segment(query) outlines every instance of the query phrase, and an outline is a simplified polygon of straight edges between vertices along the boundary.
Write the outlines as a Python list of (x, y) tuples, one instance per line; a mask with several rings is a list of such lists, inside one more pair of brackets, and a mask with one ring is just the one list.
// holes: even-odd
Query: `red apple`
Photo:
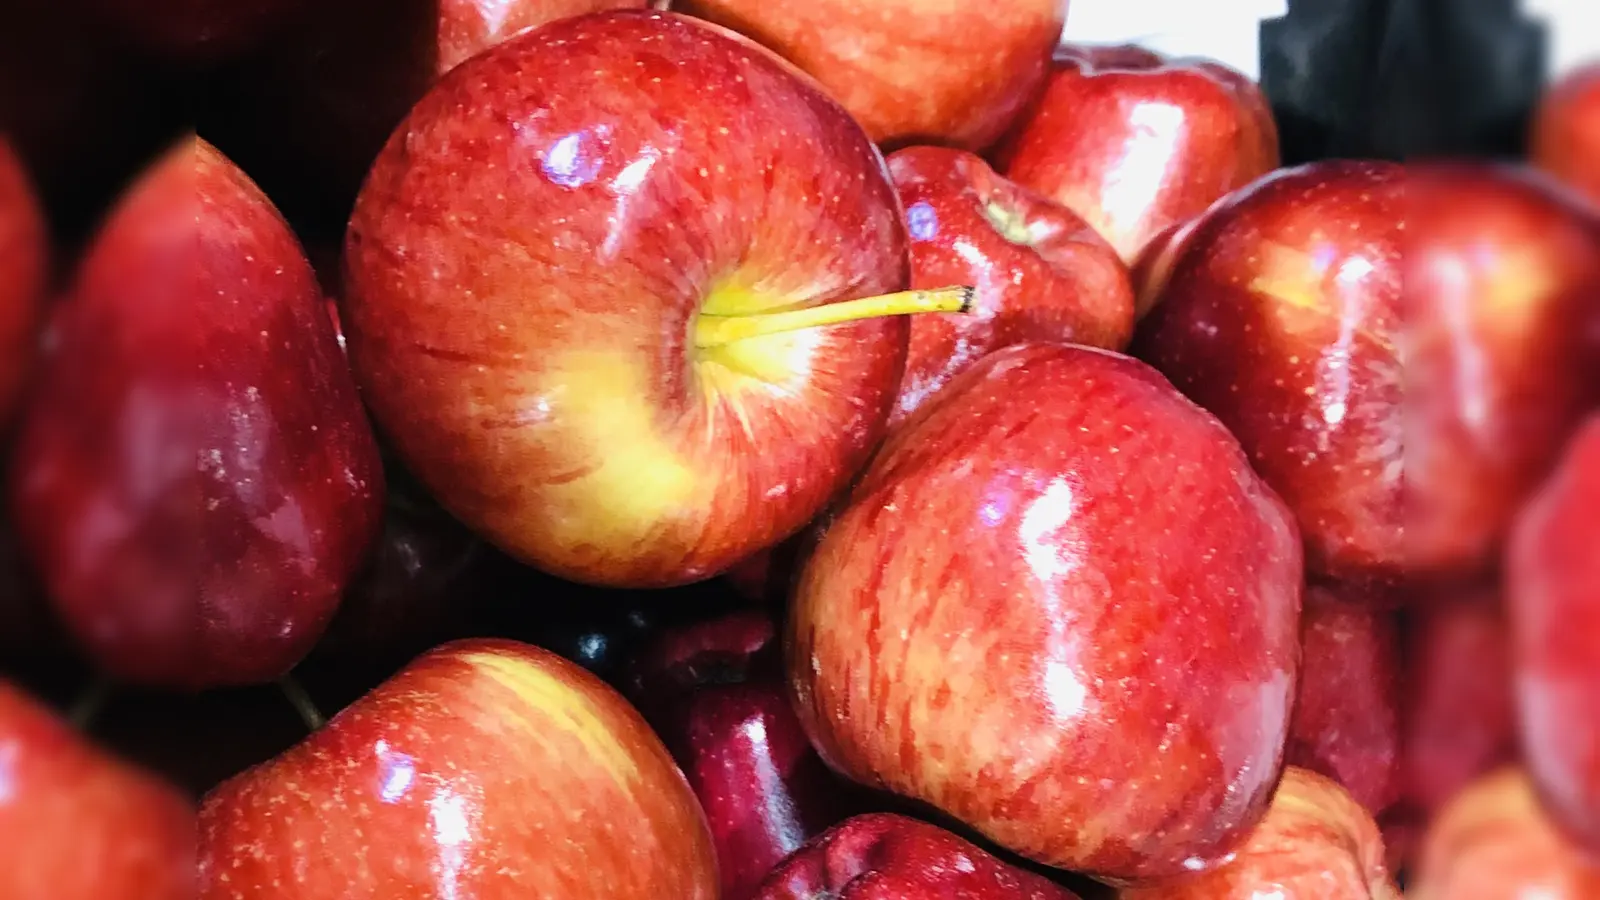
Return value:
[(1188, 238), (1205, 218), (1203, 214), (1170, 226), (1151, 238), (1130, 267), (1130, 275), (1135, 295), (1135, 318), (1141, 320), (1150, 312), (1165, 291), (1177, 262), (1181, 257)]
[(895, 146), (926, 141), (980, 151), (998, 139), (1042, 83), (1048, 71), (1051, 52), (1060, 39), (1067, 4), (1059, 0), (1007, 0), (976, 6), (952, 0), (814, 0), (808, 3), (774, 3), (767, 0), (677, 0), (673, 9), (713, 21), (757, 40), (812, 75), (860, 122), (874, 141)]
[(1515, 768), (1501, 770), (1476, 782), (1448, 806), (1428, 831), (1419, 869), (1411, 880), (1407, 896), (1416, 900), (1590, 900), (1600, 896), (1600, 864), (1585, 856), (1560, 833), (1543, 812), (1525, 773)]
[(26, 411), (11, 474), (18, 533), (62, 619), (96, 662), (115, 677), (144, 684), (191, 688), (269, 680), (283, 674), (315, 644), (374, 536), (381, 515), (382, 475), (375, 445), (310, 269), (290, 229), (247, 177), (205, 142), (190, 138), (173, 148), (140, 179), (111, 215), (81, 264), (71, 295), (58, 307), (37, 391)]
[(861, 465), (881, 435), (904, 365), (908, 323), (892, 311), (959, 309), (970, 291), (870, 297), (906, 287), (907, 241), (892, 186), (876, 149), (845, 112), (766, 53), (712, 27), (670, 13), (626, 11), (567, 19), (513, 39), (453, 70), (421, 101), (380, 157), (357, 205), (347, 241), (343, 318), (350, 355), (371, 407), (402, 459), (449, 511), (514, 557), (570, 580), (634, 588), (680, 584), (711, 577), (802, 528)]
[(1555, 819), (1591, 851), (1600, 855), (1600, 554), (1600, 415), (1595, 415), (1574, 438), (1554, 476), (1520, 515), (1508, 556), (1507, 593), (1513, 637), (1513, 657), (1522, 745), (1527, 768)]
[(48, 279), (48, 240), (45, 221), (27, 174), (4, 134), (0, 131), (0, 421), (9, 419), (34, 356), (35, 332)]
[(810, 900), (821, 897), (843, 900), (894, 900), (916, 898), (960, 900), (1077, 900), (1076, 894), (1041, 877), (1009, 865), (967, 841), (934, 825), (894, 814), (870, 814), (852, 818), (809, 843), (777, 868), (755, 893), (751, 900)]
[(181, 900), (193, 897), (194, 811), (173, 788), (93, 747), (54, 714), (9, 683), (0, 680), (0, 896), (13, 900)]
[(998, 348), (1026, 340), (1069, 342), (1122, 350), (1132, 335), (1133, 300), (1129, 274), (1110, 246), (1073, 212), (998, 176), (981, 158), (960, 150), (921, 146), (903, 149), (889, 156), (888, 165), (903, 206), (911, 240), (912, 288), (934, 288), (950, 284), (972, 284), (976, 289), (971, 314), (918, 316), (912, 323), (907, 369), (890, 423), (892, 428), (970, 363)]
[(1563, 198), (1553, 184), (1524, 170), (1480, 164), (1437, 164), (1411, 168), (1407, 181), (1407, 240), (1403, 258), (1407, 325), (1405, 473), (1407, 553), (1417, 571), (1448, 579), (1493, 573), (1511, 516), (1548, 471), (1584, 409), (1600, 401), (1600, 220)]
[(1258, 470), (1295, 511), (1307, 545), (1307, 569), (1314, 574), (1342, 580), (1385, 581), (1404, 573), (1403, 434), (1405, 422), (1399, 349), (1401, 301), (1400, 257), (1404, 207), (1401, 168), (1394, 164), (1331, 161), (1281, 171), (1218, 203), (1183, 242), (1160, 300), (1141, 327), (1135, 350), (1169, 377), (1178, 388), (1230, 426)]
[(1272, 897), (1300, 900), (1400, 900), (1401, 895), (1386, 867), (1383, 839), (1370, 813), (1333, 781), (1306, 770), (1290, 766), (1286, 769), (1267, 814), (1232, 862), (1197, 879), (1122, 891), (1118, 900), (1261, 900)]
[(1148, 241), (1166, 228), (1199, 215), (1216, 200), (1276, 168), (1279, 162), (1277, 131), (1264, 95), (1250, 79), (1218, 63), (1191, 59), (1169, 59), (1135, 48), (1061, 47), (1043, 92), (997, 152), (1002, 174), (1073, 209), (1104, 236), (1130, 265)]
[(1593, 202), (1600, 203), (1600, 63), (1592, 63), (1570, 71), (1547, 90), (1535, 112), (1530, 144), (1530, 156), (1535, 166), (1552, 175)]
[(1302, 626), (1303, 664), (1286, 757), (1287, 763), (1332, 778), (1375, 817), (1397, 801), (1400, 784), (1400, 644), (1393, 614), (1332, 588), (1312, 587), (1307, 592)]
[(803, 568), (789, 615), (788, 674), (801, 720), (823, 758), (849, 778), (930, 804), (1014, 852), (1044, 864), (1121, 882), (1190, 874), (1217, 866), (1236, 850), (1265, 811), (1280, 770), (1298, 669), (1302, 569), (1299, 537), (1285, 507), (1255, 475), (1228, 431), (1143, 364), (1107, 351), (1068, 345), (1020, 344), (995, 352), (967, 370), (888, 439)]
[(449, 897), (558, 897), (564, 900), (708, 900), (717, 896), (717, 862), (703, 813), (668, 753), (640, 716), (615, 692), (576, 666), (537, 648), (502, 639), (453, 642), (425, 654), (286, 753), (223, 784), (207, 795), (200, 809), (198, 878), (201, 900), (229, 898), (327, 900), (357, 896), (402, 900)]

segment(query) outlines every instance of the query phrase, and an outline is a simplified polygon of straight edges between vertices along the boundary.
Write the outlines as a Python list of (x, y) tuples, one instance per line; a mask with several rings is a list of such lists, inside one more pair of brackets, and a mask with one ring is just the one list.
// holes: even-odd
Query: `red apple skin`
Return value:
[(1508, 554), (1507, 592), (1513, 639), (1513, 662), (1522, 748), (1528, 770), (1554, 818), (1591, 852), (1600, 854), (1600, 560), (1594, 552), (1600, 545), (1600, 415), (1594, 415), (1572, 440), (1556, 472), (1520, 515)]
[(34, 344), (49, 272), (49, 255), (47, 231), (42, 211), (23, 165), (4, 135), (0, 132), (0, 422), (9, 422), (34, 356)]
[(763, 882), (750, 900), (810, 900), (821, 897), (843, 900), (1079, 900), (1076, 894), (1035, 874), (1013, 867), (960, 837), (931, 824), (896, 814), (876, 813), (851, 818), (807, 844), (788, 859)]
[(452, 513), (514, 557), (569, 580), (625, 587), (657, 587), (706, 579), (799, 530), (840, 489), (881, 437), (904, 364), (908, 323), (899, 315), (697, 349), (689, 337), (698, 313), (736, 317), (790, 305), (810, 306), (901, 290), (910, 280), (905, 231), (882, 158), (844, 111), (760, 48), (690, 19), (667, 13), (625, 11), (564, 20), (506, 42), (451, 72), (415, 109), (379, 159), (358, 203), (347, 240), (343, 320), (350, 355), (370, 406), (406, 465)]
[(967, 365), (991, 351), (1024, 340), (1055, 341), (1123, 350), (1133, 334), (1133, 297), (1128, 272), (1110, 246), (1073, 212), (1000, 177), (977, 155), (948, 148), (920, 146), (896, 151), (887, 162), (906, 214), (911, 243), (912, 288), (932, 288), (955, 284), (973, 285), (977, 290), (969, 313), (917, 316), (912, 322), (907, 368), (889, 425), (893, 428)]
[(1003, 348), (971, 367), (888, 439), (803, 568), (788, 619), (787, 668), (800, 719), (825, 762), (854, 780), (930, 804), (1011, 851), (1041, 863), (1115, 881), (1158, 879), (1210, 869), (1236, 850), (1265, 811), (1280, 770), (1299, 664), (1302, 575), (1299, 537), (1284, 506), (1256, 476), (1227, 430), (1138, 361), (1093, 348), (1032, 343)]
[(1002, 175), (1070, 207), (1099, 231), (1131, 266), (1150, 239), (1171, 226), (1198, 216), (1214, 201), (1272, 171), (1279, 163), (1277, 130), (1264, 95), (1250, 79), (1216, 62), (1166, 58), (1134, 48), (1085, 48), (1061, 46), (1043, 92), (996, 153)]
[(294, 749), (219, 786), (200, 805), (198, 874), (201, 900), (331, 900), (355, 896), (410, 900), (457, 895), (492, 900), (534, 896), (582, 900), (710, 900), (717, 896), (717, 864), (705, 819), (683, 776), (647, 724), (616, 692), (577, 666), (543, 650), (506, 640), (472, 640), (447, 644), (424, 655), (342, 712)]
[(243, 173), (204, 142), (191, 138), (178, 144), (150, 168), (113, 212), (83, 260), (70, 296), (56, 309), (50, 350), (24, 418), (12, 470), (12, 505), (19, 536), (62, 620), (96, 663), (114, 677), (145, 685), (189, 689), (272, 680), (292, 667), (316, 642), (377, 531), (384, 485), (376, 445), (328, 320), (314, 276), (287, 225)]
[(1255, 900), (1272, 896), (1297, 900), (1400, 900), (1400, 893), (1386, 867), (1383, 838), (1370, 813), (1334, 781), (1292, 765), (1286, 769), (1266, 815), (1233, 861), (1194, 880), (1121, 891), (1118, 900)]
[(1381, 582), (1397, 579), (1406, 571), (1402, 465), (1405, 418), (1398, 344), (1401, 308), (1402, 169), (1395, 164), (1331, 161), (1283, 170), (1233, 194), (1213, 208), (1186, 239), (1163, 294), (1135, 337), (1134, 352), (1163, 372), (1185, 394), (1217, 416), (1238, 437), (1255, 467), (1295, 512), (1306, 543), (1308, 572), (1338, 581)]
[(8, 682), (0, 681), (0, 810), (0, 896), (13, 900), (183, 900), (193, 897), (195, 809), (175, 789), (93, 747), (51, 711)]
[(1401, 754), (1400, 745), (1401, 665), (1400, 641), (1394, 614), (1326, 587), (1314, 586), (1307, 590), (1302, 625), (1302, 670), (1286, 756), (1287, 763), (1326, 776), (1339, 784), (1375, 818), (1399, 799)]
[(1477, 780), (1446, 807), (1427, 831), (1419, 866), (1411, 880), (1407, 896), (1416, 900), (1589, 900), (1600, 895), (1600, 867), (1573, 845), (1547, 817), (1524, 770), (1506, 767)]
[(1569, 72), (1547, 90), (1535, 112), (1530, 144), (1530, 156), (1533, 165), (1553, 176), (1592, 202), (1600, 203), (1600, 63), (1592, 63)]
[(735, 30), (774, 50), (817, 79), (879, 143), (895, 147), (916, 143), (935, 143), (979, 152), (995, 142), (1027, 104), (1047, 75), (1052, 51), (1060, 39), (1067, 4), (1055, 0), (1005, 0), (980, 8), (955, 0), (829, 0), (800, 4), (780, 4), (757, 0), (679, 0), (672, 8)]

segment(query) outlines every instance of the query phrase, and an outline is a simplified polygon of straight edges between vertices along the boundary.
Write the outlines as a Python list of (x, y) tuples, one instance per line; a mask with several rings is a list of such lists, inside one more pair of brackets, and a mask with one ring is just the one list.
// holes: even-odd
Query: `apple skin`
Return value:
[(881, 156), (843, 110), (768, 54), (715, 28), (669, 13), (624, 11), (564, 20), (511, 40), (453, 70), (421, 101), (379, 158), (358, 202), (348, 236), (342, 314), (350, 356), (373, 412), (406, 465), (448, 510), (515, 558), (570, 580), (621, 587), (657, 587), (709, 578), (802, 528), (859, 467), (881, 436), (904, 365), (909, 328), (904, 316), (882, 317), (697, 349), (689, 336), (700, 314), (737, 316), (889, 293), (909, 283), (907, 237)]
[(4, 135), (0, 132), (0, 422), (8, 424), (34, 356), (34, 344), (49, 273), (49, 243), (44, 217), (24, 166)]
[(17, 900), (184, 900), (193, 896), (195, 810), (175, 789), (92, 746), (47, 708), (10, 683), (0, 679), (0, 761), (5, 776), (0, 804), (0, 896)]
[(750, 900), (808, 900), (819, 897), (853, 900), (1077, 900), (1076, 894), (1035, 874), (1015, 868), (956, 835), (931, 824), (896, 814), (876, 813), (852, 817), (809, 843), (790, 857), (764, 881)]
[(1169, 227), (1200, 215), (1215, 201), (1279, 166), (1278, 133), (1265, 97), (1253, 81), (1219, 63), (1192, 59), (1167, 59), (1137, 48), (1089, 48), (1067, 45), (1058, 49), (1044, 90), (996, 153), (1000, 173), (1073, 209), (1104, 236), (1130, 266), (1150, 239)]
[(1074, 212), (998, 176), (979, 156), (950, 148), (919, 146), (893, 152), (887, 162), (906, 214), (911, 244), (911, 288), (935, 288), (952, 284), (973, 285), (977, 291), (969, 313), (924, 315), (913, 318), (906, 371), (889, 425), (893, 428), (962, 369), (992, 350), (1025, 340), (1056, 341), (1123, 350), (1133, 334), (1133, 297), (1128, 272), (1110, 246)]
[(1160, 300), (1140, 327), (1133, 350), (1237, 434), (1255, 467), (1294, 510), (1306, 542), (1308, 573), (1339, 581), (1381, 583), (1399, 579), (1406, 570), (1402, 466), (1405, 419), (1398, 343), (1401, 320), (1402, 169), (1395, 164), (1331, 161), (1282, 170), (1219, 202), (1187, 237)]
[(1516, 694), (1522, 749), (1528, 770), (1554, 818), (1591, 852), (1600, 855), (1600, 560), (1595, 554), (1600, 538), (1600, 415), (1593, 415), (1572, 440), (1553, 476), (1520, 514), (1508, 553), (1507, 594), (1511, 625)]
[(957, 0), (829, 0), (800, 4), (747, 0), (677, 0), (672, 9), (709, 20), (745, 35), (774, 50), (819, 81), (879, 143), (894, 147), (930, 142), (979, 152), (994, 143), (1031, 99), (1048, 74), (1051, 54), (1061, 36), (1067, 4), (1058, 0), (1004, 0), (979, 8)]
[(456, 895), (490, 899), (536, 896), (581, 900), (710, 900), (717, 896), (717, 863), (705, 818), (683, 776), (649, 726), (616, 692), (577, 666), (538, 648), (506, 640), (474, 640), (449, 643), (423, 655), (283, 755), (221, 784), (202, 801), (199, 818), (199, 897), (204, 900), (282, 897), (315, 900), (363, 896), (410, 900)]
[(1561, 833), (1542, 809), (1526, 772), (1517, 768), (1504, 768), (1478, 779), (1448, 805), (1427, 831), (1419, 867), (1410, 882), (1407, 896), (1416, 900), (1589, 900), (1600, 895), (1600, 866), (1586, 856)]
[(1530, 142), (1531, 162), (1592, 202), (1600, 203), (1600, 122), (1600, 63), (1592, 63), (1572, 70), (1547, 89), (1535, 112)]
[(65, 625), (94, 661), (113, 677), (143, 685), (189, 689), (272, 680), (296, 664), (319, 638), (378, 528), (384, 487), (377, 449), (308, 264), (287, 225), (243, 173), (202, 140), (182, 140), (148, 169), (110, 216), (82, 262), (70, 294), (55, 310), (50, 349), (24, 417), (11, 471), (12, 505), (19, 537)]
[(1114, 881), (1157, 879), (1213, 868), (1237, 848), (1265, 811), (1282, 762), (1300, 657), (1301, 548), (1293, 521), (1223, 427), (1138, 361), (1093, 348), (1027, 342), (997, 351), (967, 370), (885, 442), (803, 568), (790, 610), (786, 655), (791, 691), (803, 725), (825, 762), (855, 781), (927, 803), (1009, 850), (1040, 863)]
[(1394, 614), (1334, 589), (1315, 585), (1307, 589), (1302, 624), (1302, 670), (1286, 756), (1287, 764), (1324, 775), (1338, 783), (1375, 818), (1397, 801), (1400, 785), (1401, 649)]
[(1400, 900), (1401, 895), (1386, 867), (1383, 838), (1370, 813), (1334, 781), (1292, 765), (1286, 769), (1267, 814), (1231, 863), (1193, 880), (1121, 891), (1118, 900), (1254, 900), (1271, 897), (1299, 900)]

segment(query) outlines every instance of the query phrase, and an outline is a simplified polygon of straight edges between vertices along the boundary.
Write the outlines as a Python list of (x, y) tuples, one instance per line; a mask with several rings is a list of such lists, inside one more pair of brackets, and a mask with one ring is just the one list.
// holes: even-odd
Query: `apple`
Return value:
[(684, 777), (643, 719), (616, 692), (580, 668), (538, 648), (506, 640), (470, 640), (446, 644), (418, 658), (285, 754), (219, 785), (202, 801), (199, 817), (198, 885), (201, 900), (238, 897), (325, 900), (358, 896), (403, 900), (444, 897), (558, 896), (564, 900), (708, 900), (717, 896), (717, 866), (708, 825)]
[(1441, 580), (1492, 576), (1512, 516), (1549, 470), (1584, 410), (1600, 402), (1600, 219), (1563, 196), (1555, 184), (1526, 169), (1480, 163), (1413, 165), (1407, 179), (1407, 242), (1402, 259), (1407, 308), (1405, 479), (1407, 553), (1417, 572)]
[(1382, 583), (1400, 578), (1406, 570), (1403, 486), (1405, 412), (1399, 343), (1402, 311), (1401, 241), (1406, 229), (1403, 174), (1399, 165), (1374, 162), (1326, 161), (1277, 172), (1217, 204), (1185, 239), (1168, 277), (1167, 286), (1135, 338), (1134, 352), (1163, 372), (1184, 393), (1218, 417), (1237, 436), (1258, 471), (1295, 511), (1306, 545), (1308, 572), (1335, 580)]
[(1253, 472), (1232, 435), (1145, 365), (1107, 350), (1026, 342), (994, 352), (964, 372), (887, 439), (804, 565), (789, 612), (786, 655), (789, 683), (802, 723), (825, 762), (851, 779), (931, 805), (1005, 848), (1040, 863), (1122, 883), (1158, 879), (1213, 869), (1235, 852), (1264, 813), (1280, 771), (1300, 664), (1301, 544), (1288, 510)]
[(92, 746), (47, 708), (10, 683), (0, 679), (0, 864), (0, 896), (16, 900), (181, 900), (192, 897), (195, 816), (193, 808), (175, 789)]
[(1427, 832), (1420, 865), (1409, 885), (1408, 897), (1418, 900), (1584, 900), (1600, 896), (1600, 865), (1585, 855), (1558, 830), (1541, 807), (1525, 771), (1505, 767), (1478, 780), (1449, 804)]
[(872, 140), (895, 147), (930, 142), (980, 152), (996, 141), (1031, 99), (1048, 74), (1051, 52), (1059, 41), (1068, 4), (1059, 0), (1002, 0), (979, 7), (954, 0), (818, 0), (808, 3), (773, 3), (766, 0), (677, 0), (672, 9), (715, 22), (757, 40), (817, 79), (866, 130)]
[(1302, 671), (1286, 756), (1287, 763), (1332, 778), (1376, 818), (1398, 799), (1400, 784), (1400, 686), (1401, 648), (1394, 615), (1338, 589), (1315, 585), (1307, 590), (1302, 625), (1303, 654)]
[(711, 578), (803, 527), (863, 463), (883, 433), (906, 357), (908, 312), (965, 309), (971, 289), (908, 292), (907, 236), (882, 158), (842, 109), (769, 55), (726, 32), (671, 13), (623, 11), (564, 20), (512, 39), (454, 69), (419, 103), (378, 159), (349, 224), (341, 311), (349, 353), (367, 401), (402, 462), (452, 514), (515, 558), (571, 581), (621, 587), (659, 587)]
[(1135, 315), (1137, 321), (1145, 318), (1166, 289), (1177, 261), (1181, 258), (1189, 237), (1205, 218), (1203, 214), (1168, 227), (1150, 239), (1130, 267), (1130, 276), (1135, 295)]
[(1401, 895), (1386, 867), (1383, 838), (1369, 811), (1335, 782), (1307, 770), (1291, 766), (1286, 769), (1266, 816), (1231, 862), (1196, 879), (1121, 891), (1118, 900), (1255, 900), (1266, 897), (1293, 898), (1297, 900), (1400, 900)]
[(0, 421), (8, 421), (15, 406), (34, 355), (35, 332), (49, 276), (48, 237), (44, 216), (23, 165), (4, 135), (0, 131)]
[(1130, 266), (1150, 239), (1169, 227), (1195, 217), (1220, 198), (1279, 166), (1278, 135), (1266, 98), (1252, 80), (1217, 62), (1184, 58), (1170, 59), (1134, 47), (1097, 48), (1066, 45), (1059, 48), (1043, 92), (995, 154), (1002, 174), (1073, 209), (1104, 236)]
[(1526, 766), (1554, 818), (1592, 853), (1600, 854), (1600, 559), (1594, 554), (1600, 540), (1600, 415), (1593, 415), (1573, 439), (1555, 473), (1519, 516), (1508, 556), (1507, 595), (1510, 616), (1518, 719)]
[(1600, 137), (1600, 63), (1591, 63), (1571, 70), (1548, 88), (1535, 110), (1530, 138), (1530, 155), (1533, 165), (1550, 174), (1593, 202), (1600, 203)]
[(955, 149), (919, 146), (896, 151), (886, 161), (906, 214), (911, 244), (911, 287), (929, 289), (954, 283), (976, 286), (970, 314), (918, 316), (912, 322), (907, 368), (889, 427), (895, 427), (958, 372), (992, 350), (1025, 340), (1069, 342), (1122, 350), (1133, 333), (1133, 297), (1128, 272), (1109, 245), (1073, 212), (998, 176), (979, 156)]
[(137, 684), (188, 689), (267, 681), (282, 675), (313, 647), (373, 538), (380, 522), (383, 481), (377, 450), (308, 264), (288, 226), (244, 174), (205, 142), (191, 137), (175, 145), (142, 176), (111, 214), (81, 264), (69, 295), (56, 310), (37, 388), (25, 412), (10, 475), (12, 507), (20, 540), (66, 626), (95, 662), (113, 677)]

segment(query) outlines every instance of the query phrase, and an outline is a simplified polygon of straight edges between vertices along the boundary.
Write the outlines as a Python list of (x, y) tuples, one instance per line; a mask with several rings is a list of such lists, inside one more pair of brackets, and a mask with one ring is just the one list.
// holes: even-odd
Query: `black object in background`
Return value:
[(1328, 157), (1368, 157), (1376, 155), (1370, 132), (1371, 113), (1378, 86), (1376, 62), (1388, 23), (1391, 0), (1288, 0), (1288, 15), (1261, 24), (1261, 84), (1270, 101), (1279, 126), (1284, 163), (1291, 165)]

